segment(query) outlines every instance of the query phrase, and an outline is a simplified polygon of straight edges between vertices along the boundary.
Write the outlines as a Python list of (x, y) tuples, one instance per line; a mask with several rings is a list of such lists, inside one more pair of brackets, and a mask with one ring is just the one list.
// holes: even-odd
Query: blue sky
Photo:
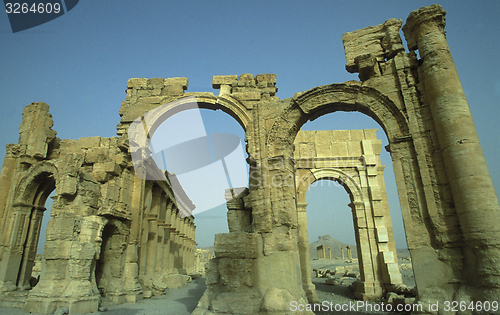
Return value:
[[(127, 79), (135, 77), (189, 77), (189, 91), (212, 91), (211, 82), (213, 75), (277, 73), (278, 97), (283, 99), (316, 86), (358, 79), (345, 71), (345, 59), (341, 37), (342, 33), (381, 23), (390, 18), (399, 18), (404, 22), (411, 11), (435, 1), (169, 1), (101, 1), (85, 0), (60, 18), (29, 30), (12, 34), (6, 13), (0, 15), (0, 115), (3, 119), (0, 129), (0, 156), (4, 156), (6, 143), (17, 143), (23, 107), (33, 102), (42, 101), (47, 103), (54, 118), (54, 128), (60, 138), (76, 139), (80, 137), (97, 136), (110, 137), (116, 135), (116, 126), (119, 122), (118, 110), (124, 100)], [(493, 128), (497, 126), (500, 110), (497, 100), (500, 96), (499, 61), (500, 0), (461, 1), (439, 1), (447, 12), (447, 37), (476, 125), (496, 188), (500, 187), (500, 168), (495, 159), (499, 154), (499, 137)], [(309, 206), (309, 235), (312, 242), (320, 235), (329, 234), (343, 241), (353, 227), (340, 222), (352, 222), (345, 200), (327, 200), (335, 195), (330, 191), (314, 193), (315, 189), (307, 196), (321, 203)], [(377, 128), (376, 124), (361, 114), (340, 114), (334, 113), (305, 125), (304, 129), (327, 129)], [(227, 230), (224, 209), (196, 217), (200, 245), (207, 246), (213, 242), (213, 233)], [(404, 238), (395, 189), (390, 183), (390, 161), (385, 161), (389, 199), (396, 200), (391, 204), (397, 244), (404, 247)], [(241, 128), (222, 112), (203, 114), (210, 117), (207, 127), (242, 135)], [(380, 130), (377, 135), (382, 139), (386, 136)]]

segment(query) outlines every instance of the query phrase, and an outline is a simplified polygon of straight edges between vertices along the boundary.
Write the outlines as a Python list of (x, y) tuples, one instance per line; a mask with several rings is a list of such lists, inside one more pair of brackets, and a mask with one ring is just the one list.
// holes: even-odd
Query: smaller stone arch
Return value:
[[(31, 167), (28, 172), (19, 181), (15, 189), (14, 204), (29, 202), (45, 202), (45, 200), (51, 192), (55, 189), (60, 178), (60, 172), (54, 163), (47, 161), (41, 161)], [(43, 193), (51, 188), (52, 188), (48, 193)], [(42, 193), (42, 195), (37, 198), (37, 194)]]
[(126, 255), (128, 244), (128, 240), (130, 229), (127, 224), (115, 218), (101, 218), (98, 236), (95, 240), (101, 245), (97, 248), (95, 259), (93, 266), (93, 280), (101, 297), (106, 299), (113, 303), (118, 304), (124, 303), (126, 300), (125, 281), (126, 283), (125, 274)]
[(36, 255), (43, 215), (46, 210), (44, 206), (48, 197), (56, 187), (56, 183), (59, 178), (59, 171), (53, 163), (46, 161), (41, 161), (31, 167), (27, 173), (20, 179), (16, 187), (13, 201), (10, 208), (11, 216), (10, 222), (11, 230), (9, 244), (12, 250), (6, 258), (9, 262), (11, 269), (5, 282), (9, 281), (19, 287), (26, 288), (31, 288), (30, 282), (32, 270), (35, 262)]
[(311, 169), (310, 174), (302, 177), (297, 185), (298, 202), (305, 202), (305, 196), (310, 185), (315, 182), (319, 180), (328, 179), (334, 180), (338, 182), (345, 188), (347, 192), (350, 196), (352, 202), (363, 202), (363, 194), (360, 186), (354, 180), (354, 179), (345, 172), (339, 169), (331, 168), (324, 168), (320, 169)]
[[(308, 131), (299, 131), (294, 144), (295, 148), (294, 156), (297, 162), (296, 179), (296, 186), (299, 229), (299, 246), (302, 275), (307, 274), (303, 279), (303, 287), (308, 295), (310, 301), (315, 296), (314, 287), (307, 277), (310, 273), (308, 233), (305, 197), (310, 185), (318, 180), (328, 179), (340, 182), (350, 197), (351, 201), (349, 205), (352, 211), (360, 274), (360, 280), (355, 287), (355, 294), (358, 299), (370, 300), (379, 298), (394, 285), (402, 284), (402, 278), (398, 268), (389, 210), (387, 204), (383, 174), (384, 167), (380, 164), (381, 141), (376, 139), (376, 129), (338, 131), (334, 130)], [(332, 152), (344, 152), (344, 156), (333, 156)]]

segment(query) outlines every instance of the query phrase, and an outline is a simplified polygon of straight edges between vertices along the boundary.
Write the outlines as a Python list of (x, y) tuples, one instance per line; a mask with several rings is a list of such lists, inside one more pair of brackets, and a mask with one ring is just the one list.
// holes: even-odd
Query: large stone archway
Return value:
[[(299, 266), (297, 203), (294, 181), (297, 166), (293, 153), (293, 142), (301, 126), (307, 121), (335, 111), (356, 111), (366, 114), (379, 123), (388, 137), (408, 243), (412, 258), (419, 299), (423, 304), (456, 300), (477, 301), (498, 299), (500, 278), (494, 270), (498, 269), (500, 210), (468, 108), (444, 36), (444, 12), (440, 6), (435, 5), (412, 12), (404, 29), (411, 49), (419, 48), (423, 60), (417, 60), (415, 52), (405, 53), (398, 33), (402, 21), (392, 19), (381, 25), (345, 34), (343, 38), (346, 52), (347, 70), (360, 73), (361, 81), (321, 86), (284, 100), (258, 103), (253, 106), (253, 128), (247, 128), (247, 136), (259, 140), (248, 148), (251, 165), (249, 193), (228, 203), (232, 210), (251, 211), (251, 219), (238, 231), (217, 235), (215, 249), (217, 258), (211, 261), (207, 292), (194, 314), (202, 314), (206, 310), (222, 313), (290, 311), (292, 306), (304, 302)], [(238, 81), (231, 84), (231, 94), (241, 86), (250, 87)], [(245, 301), (244, 308), (238, 308), (235, 301)], [(240, 244), (246, 244), (247, 250), (242, 253)], [(249, 270), (236, 273), (232, 270)], [(234, 217), (228, 218), (230, 226)]]
[(2, 222), (2, 230), (5, 231), (9, 230), (18, 232), (8, 235), (4, 235), (3, 244), (5, 244), (1, 270), (3, 286), (7, 288), (14, 288), (19, 287), (26, 288), (30, 288), (29, 282), (36, 254), (43, 214), (46, 210), (44, 206), (47, 199), (50, 194), (56, 187), (56, 181), (60, 181), (58, 168), (52, 163), (48, 162), (40, 162), (21, 178), (12, 197), (14, 201), (12, 204), (12, 217), (10, 221), (6, 220)]
[[(172, 102), (176, 105), (155, 117), (145, 134), (153, 133), (157, 122), (187, 107), (191, 96), (203, 108), (222, 109), (238, 121), (245, 130), (250, 174), (249, 189), (228, 195), (228, 222), (230, 233), (217, 234), (215, 240), (215, 258), (210, 260), (206, 278), (207, 290), (193, 314), (257, 314), (294, 312), (308, 302), (303, 284), (299, 245), (299, 202), (295, 180), (298, 167), (293, 145), (301, 125), (322, 115), (338, 111), (357, 111), (372, 117), (386, 133), (394, 168), (407, 240), (412, 259), (419, 300), (423, 304), (448, 301), (492, 301), (500, 299), (500, 209), (472, 119), (446, 40), (444, 29), (445, 11), (437, 4), (412, 12), (403, 28), (411, 52), (405, 52), (399, 34), (401, 20), (391, 19), (380, 25), (343, 34), (348, 71), (359, 73), (360, 81), (324, 85), (283, 100), (276, 98), (276, 75), (270, 74), (230, 76), (213, 76), (213, 87), (220, 90), (219, 97), (209, 93), (186, 93), (187, 78), (130, 79), (127, 84), (127, 97), (120, 109), (121, 120), (115, 138), (98, 137), (64, 140), (56, 138), (47, 104), (35, 102), (24, 109), (19, 143), (8, 147), (0, 177), (0, 216), (3, 226), (24, 226), (22, 217), (38, 201), (29, 199), (27, 207), (17, 204), (14, 197), (21, 179), (43, 162), (54, 161), (58, 173), (55, 177), (56, 199), (47, 233), (47, 270), (24, 304), (26, 311), (52, 313), (60, 305), (69, 306), (70, 314), (97, 310), (100, 296), (93, 278), (97, 256), (100, 252), (100, 230), (104, 219), (113, 218), (131, 226), (125, 254), (124, 296), (127, 301), (141, 300), (144, 291), (152, 291), (151, 274), (166, 276), (193, 267), (194, 249), (194, 223), (180, 214), (191, 212), (193, 205), (188, 198), (174, 199), (171, 182), (145, 179), (137, 173), (159, 171), (148, 161), (139, 172), (132, 161), (128, 131), (132, 122), (150, 111)], [(2, 291), (16, 289), (18, 284), (7, 276), (8, 270), (19, 270), (20, 259), (10, 259), (18, 248), (10, 234), (28, 230), (1, 230), (0, 287)]]

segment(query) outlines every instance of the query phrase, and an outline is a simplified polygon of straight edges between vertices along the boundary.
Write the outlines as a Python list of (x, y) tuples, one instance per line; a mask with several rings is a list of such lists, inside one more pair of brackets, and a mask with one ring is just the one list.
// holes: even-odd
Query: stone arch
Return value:
[(10, 242), (13, 247), (19, 249), (18, 254), (10, 254), (11, 266), (17, 266), (18, 269), (16, 273), (17, 279), (15, 280), (17, 287), (30, 287), (31, 274), (36, 255), (43, 215), (46, 210), (44, 206), (48, 197), (56, 188), (59, 177), (59, 170), (52, 162), (42, 161), (31, 167), (27, 174), (22, 177), (17, 185), (15, 190), (14, 201), (12, 204), (12, 219), (11, 223), (15, 230), (20, 232), (11, 234), (12, 238)]
[(268, 136), (266, 143), (270, 156), (283, 154), (278, 150), (288, 148), (290, 149), (295, 137), (301, 126), (309, 120), (313, 120), (323, 115), (337, 111), (355, 111), (366, 114), (372, 118), (382, 127), (388, 138), (390, 144), (394, 142), (405, 141), (409, 136), (408, 120), (402, 110), (397, 107), (395, 103), (386, 96), (375, 89), (357, 84), (342, 83), (320, 86), (312, 89), (293, 97), (288, 107), (283, 110), (280, 119), (276, 119)]
[(108, 299), (117, 304), (125, 302), (125, 297), (126, 293), (124, 289), (125, 281), (124, 273), (127, 245), (130, 229), (127, 224), (115, 218), (110, 219), (102, 218), (102, 225), (100, 225), (97, 239), (101, 244), (96, 253), (94, 268), (94, 272), (95, 284), (101, 296)]
[(179, 112), (190, 109), (200, 108), (214, 110), (221, 110), (229, 115), (236, 120), (245, 131), (246, 131), (251, 120), (249, 112), (242, 103), (230, 96), (226, 95), (217, 97), (212, 95), (195, 95), (197, 94), (183, 97), (158, 107), (148, 112), (147, 122), (150, 139), (152, 137), (155, 131), (165, 120)]
[[(376, 216), (371, 201), (371, 197), (364, 194), (361, 185), (362, 181), (360, 172), (357, 176), (358, 182), (350, 175), (340, 169), (330, 168), (323, 168), (319, 169), (310, 169), (305, 175), (303, 171), (301, 178), (297, 184), (297, 198), (299, 222), (299, 234), (306, 238), (307, 233), (307, 216), (305, 196), (311, 184), (316, 181), (326, 179), (339, 181), (349, 195), (352, 202), (347, 206), (351, 207), (360, 276), (360, 281), (353, 287), (355, 296), (360, 299), (367, 300), (381, 297), (387, 289), (402, 282), (400, 273), (395, 271), (396, 266), (393, 261), (386, 258), (390, 256), (396, 257), (395, 251), (387, 245), (394, 242), (391, 233), (387, 233), (387, 240), (381, 240), (379, 231), (388, 229), (383, 223), (385, 214), (377, 213)], [(309, 256), (309, 242), (301, 242), (300, 252), (301, 260), (301, 268), (303, 273), (310, 271)], [(307, 277), (303, 277), (303, 286), (306, 292), (312, 296), (314, 287)]]
[[(147, 112), (134, 120), (128, 127), (128, 137), (132, 159), (134, 160), (134, 167), (137, 175), (143, 178), (161, 180), (165, 180), (165, 174), (157, 168), (151, 158), (149, 146), (155, 132), (164, 121), (170, 117), (180, 112), (185, 110), (201, 108), (206, 109), (216, 110), (220, 109), (228, 114), (238, 122), (245, 132), (251, 123), (251, 117), (248, 109), (242, 103), (230, 96), (225, 95), (218, 97), (211, 95), (193, 93), (194, 95), (185, 96), (157, 107)], [(249, 141), (246, 137), (245, 141)]]
[[(56, 188), (56, 184), (59, 180), (59, 169), (52, 163), (45, 160), (34, 165), (29, 169), (28, 173), (21, 178), (15, 190), (14, 204), (24, 203), (31, 199), (31, 202), (45, 202), (45, 200), (52, 191)], [(49, 192), (40, 196), (40, 198), (37, 198), (37, 194), (42, 193), (38, 190), (41, 188), (45, 191), (49, 189), (52, 185), (53, 187)], [(49, 185), (44, 189), (43, 189), (45, 185)]]
[[(323, 115), (337, 111), (355, 111), (363, 113), (374, 119), (381, 126), (388, 138), (392, 150), (392, 144), (396, 149), (400, 143), (404, 142), (405, 148), (392, 156), (395, 172), (404, 173), (410, 173), (415, 171), (410, 163), (404, 165), (400, 161), (415, 155), (414, 145), (407, 143), (410, 139), (407, 119), (405, 115), (392, 100), (375, 89), (357, 84), (343, 83), (317, 87), (295, 96), (288, 103), (281, 112), (280, 118), (276, 119), (266, 140), (268, 158), (279, 156), (292, 156), (294, 148), (293, 144), (299, 130), (308, 120), (313, 120)], [(391, 251), (383, 250), (383, 244), (378, 244), (386, 241), (387, 230), (385, 226), (375, 227), (375, 221), (369, 200), (355, 200), (353, 195), (353, 202), (349, 205), (352, 209), (355, 228), (358, 229), (358, 224), (363, 231), (356, 233), (356, 240), (358, 244), (358, 255), (362, 261), (360, 265), (361, 281), (355, 290), (357, 297), (364, 300), (369, 299), (380, 298), (391, 284), (402, 282), (400, 273), (395, 271), (393, 277), (390, 273), (397, 266), (396, 255)], [(303, 187), (297, 191), (297, 213), (299, 220), (306, 220), (305, 190), (301, 195)], [(409, 201), (402, 196), (410, 189), (416, 189), (414, 187), (399, 190), (402, 210), (410, 205), (402, 203)], [(314, 296), (311, 284), (307, 284), (303, 275), (303, 286), (308, 295), (310, 302)], [(302, 236), (302, 251), (309, 245), (305, 243), (306, 237)], [(323, 171), (317, 171), (316, 176), (329, 176)], [(306, 180), (307, 187), (314, 181), (314, 176)], [(347, 186), (352, 192), (356, 192), (356, 188)], [(301, 259), (306, 267), (307, 259)], [(361, 249), (361, 245), (368, 246), (365, 250)], [(299, 221), (299, 236), (301, 230)], [(398, 189), (402, 186), (400, 182)]]
[(311, 169), (309, 176), (303, 176), (300, 181), (297, 185), (297, 202), (301, 203), (305, 203), (305, 196), (311, 184), (318, 180), (327, 179), (338, 180), (350, 196), (352, 202), (363, 202), (363, 194), (360, 186), (353, 180), (351, 176), (339, 169), (331, 168), (323, 168), (321, 169)]

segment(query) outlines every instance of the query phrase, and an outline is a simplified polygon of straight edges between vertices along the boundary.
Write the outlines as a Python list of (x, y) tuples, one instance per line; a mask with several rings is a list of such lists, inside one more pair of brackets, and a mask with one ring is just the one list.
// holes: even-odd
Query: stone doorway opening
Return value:
[(297, 201), (299, 221), (299, 235), (301, 246), (301, 267), (303, 275), (303, 286), (310, 301), (316, 299), (313, 286), (307, 278), (310, 272), (308, 232), (305, 196), (312, 183), (323, 180), (332, 180), (340, 184), (348, 194), (350, 201), (348, 205), (352, 211), (359, 267), (360, 279), (353, 285), (354, 295), (359, 300), (371, 300), (380, 298), (395, 287), (402, 284), (402, 277), (398, 267), (397, 256), (383, 173), (384, 167), (381, 163), (380, 156), (382, 142), (376, 138), (376, 129), (364, 129), (362, 130), (333, 130), (299, 131), (295, 139), (294, 145), (295, 149), (294, 156), (297, 161), (296, 181), (297, 185)]
[(95, 284), (102, 298), (108, 301), (117, 304), (125, 303), (125, 293), (123, 292), (124, 282), (123, 278), (125, 262), (125, 251), (127, 247), (128, 235), (128, 229), (125, 224), (115, 219), (113, 219), (104, 226), (101, 237), (102, 241), (99, 255), (95, 261)]
[(18, 241), (21, 246), (21, 252), (19, 258), (20, 263), (17, 275), (16, 284), (18, 288), (25, 289), (31, 289), (38, 283), (40, 275), (31, 276), (36, 258), (40, 236), (46, 238), (45, 234), (41, 236), (42, 220), (47, 209), (45, 207), (47, 199), (55, 191), (55, 180), (52, 173), (43, 172), (34, 178), (32, 182), (27, 188), (29, 195), (25, 197), (24, 202), (20, 202), (16, 205), (19, 211), (20, 219), (22, 220)]

